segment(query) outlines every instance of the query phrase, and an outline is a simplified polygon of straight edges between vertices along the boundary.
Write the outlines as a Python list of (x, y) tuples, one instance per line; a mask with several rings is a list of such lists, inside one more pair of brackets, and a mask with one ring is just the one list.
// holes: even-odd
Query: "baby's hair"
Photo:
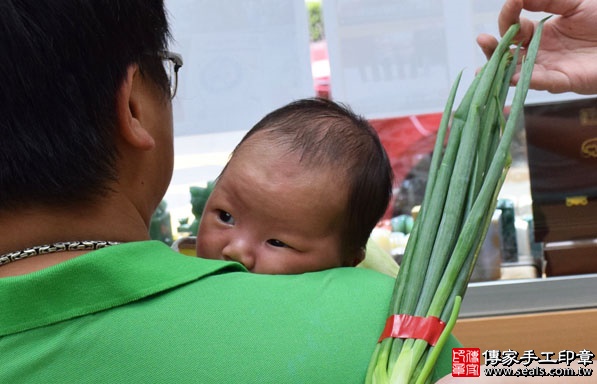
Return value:
[(258, 132), (267, 132), (267, 139), (274, 145), (288, 148), (289, 152), (299, 154), (301, 163), (308, 167), (328, 167), (344, 171), (337, 172), (346, 182), (338, 188), (348, 187), (348, 205), (346, 211), (346, 219), (342, 236), (346, 252), (352, 253), (364, 249), (371, 232), (386, 211), (392, 194), (393, 172), (386, 153), (375, 130), (364, 117), (357, 115), (346, 105), (320, 98), (310, 98), (297, 100), (271, 112), (262, 119), (248, 132), (237, 146), (233, 154), (252, 136)]

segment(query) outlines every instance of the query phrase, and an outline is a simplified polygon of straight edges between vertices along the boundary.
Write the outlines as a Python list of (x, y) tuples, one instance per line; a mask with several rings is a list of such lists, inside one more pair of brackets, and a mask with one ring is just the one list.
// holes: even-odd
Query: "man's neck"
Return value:
[(58, 264), (86, 253), (89, 251), (70, 251), (66, 252), (60, 252), (37, 256), (17, 261), (0, 266), (0, 278), (4, 277), (22, 275), (34, 272)]
[[(128, 200), (111, 197), (94, 204), (88, 204), (61, 208), (40, 206), (6, 212), (0, 212), (0, 230), (3, 234), (0, 243), (0, 255), (25, 249), (31, 247), (59, 242), (74, 241), (88, 241), (99, 240), (104, 241), (127, 242), (149, 239), (148, 223), (143, 218), (136, 208)], [(63, 251), (50, 254), (36, 256), (16, 261), (0, 266), (0, 277), (11, 276), (33, 272), (59, 263), (83, 254), (88, 251)]]

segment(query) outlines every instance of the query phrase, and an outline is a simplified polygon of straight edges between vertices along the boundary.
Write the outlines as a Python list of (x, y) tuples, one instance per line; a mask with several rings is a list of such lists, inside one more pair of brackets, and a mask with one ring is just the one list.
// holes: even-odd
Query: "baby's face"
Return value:
[(220, 177), (205, 207), (197, 237), (197, 255), (206, 258), (239, 261), (250, 271), (257, 273), (276, 274), (295, 274), (343, 266), (353, 266), (359, 261), (356, 257), (352, 259), (342, 254), (341, 239), (341, 227), (347, 203), (347, 189), (338, 183), (338, 176), (330, 170), (305, 170), (298, 162), (296, 155), (256, 142), (245, 146), (236, 154)]

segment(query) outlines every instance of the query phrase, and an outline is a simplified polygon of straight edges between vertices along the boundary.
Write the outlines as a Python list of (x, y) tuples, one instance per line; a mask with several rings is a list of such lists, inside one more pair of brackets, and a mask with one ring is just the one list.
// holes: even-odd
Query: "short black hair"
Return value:
[(54, 204), (84, 201), (107, 191), (108, 182), (116, 179), (115, 161), (118, 155), (115, 144), (116, 92), (124, 79), (129, 64), (138, 63), (142, 73), (167, 91), (167, 78), (157, 54), (165, 48), (170, 37), (166, 12), (162, 0), (3, 0), (0, 4), (0, 201), (0, 210), (33, 203)]
[(258, 132), (264, 131), (272, 141), (300, 155), (301, 163), (310, 166), (327, 166), (345, 170), (346, 185), (339, 185), (339, 189), (348, 185), (348, 203), (342, 237), (345, 251), (351, 253), (364, 249), (373, 229), (385, 213), (392, 195), (393, 179), (393, 171), (386, 152), (376, 131), (365, 117), (355, 114), (348, 105), (322, 98), (308, 98), (294, 101), (269, 113), (247, 132), (234, 151), (232, 157), (244, 142)]

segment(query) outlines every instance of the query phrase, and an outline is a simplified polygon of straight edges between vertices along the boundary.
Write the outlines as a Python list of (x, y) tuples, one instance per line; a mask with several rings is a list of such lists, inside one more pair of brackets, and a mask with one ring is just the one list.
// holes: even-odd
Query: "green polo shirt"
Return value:
[[(247, 273), (239, 264), (194, 258), (176, 253), (163, 243), (148, 241), (120, 245), (98, 250), (31, 274), (0, 279), (0, 383), (343, 383), (362, 383), (369, 360), (384, 324), (394, 280), (378, 273), (358, 268), (342, 268), (300, 275), (262, 275)], [(443, 352), (436, 370), (436, 379), (451, 371), (451, 348), (460, 345), (452, 338)]]

